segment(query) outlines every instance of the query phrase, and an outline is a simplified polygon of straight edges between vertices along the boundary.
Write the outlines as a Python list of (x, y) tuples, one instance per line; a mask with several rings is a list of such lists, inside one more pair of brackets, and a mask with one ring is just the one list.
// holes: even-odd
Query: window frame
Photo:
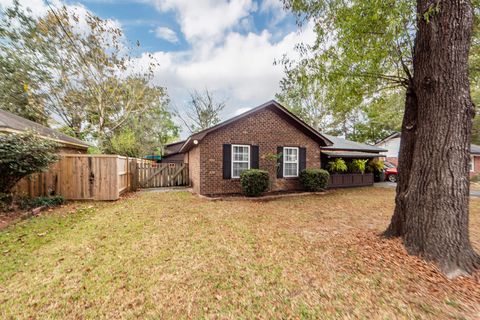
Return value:
[(470, 170), (468, 171), (472, 172), (475, 172), (475, 156), (471, 155), (470, 158)]
[[(234, 169), (234, 163), (243, 163), (247, 162), (248, 164), (247, 170), (251, 169), (250, 168), (251, 162), (251, 150), (250, 145), (236, 144), (232, 144), (231, 147), (231, 178), (234, 179), (239, 179), (240, 177), (240, 175), (235, 177), (233, 167)], [(236, 147), (247, 147), (248, 151), (248, 160), (246, 161), (241, 161), (235, 160), (235, 156), (234, 149)]]
[[(283, 147), (283, 155), (282, 159), (283, 163), (283, 177), (286, 178), (297, 178), (299, 175), (299, 151), (299, 147)], [(296, 170), (297, 174), (295, 175), (286, 175), (285, 171), (286, 169), (285, 163), (286, 164), (287, 163), (291, 164), (292, 163), (296, 163)], [(291, 161), (286, 161), (286, 149), (289, 149), (296, 150), (296, 160), (295, 162)]]

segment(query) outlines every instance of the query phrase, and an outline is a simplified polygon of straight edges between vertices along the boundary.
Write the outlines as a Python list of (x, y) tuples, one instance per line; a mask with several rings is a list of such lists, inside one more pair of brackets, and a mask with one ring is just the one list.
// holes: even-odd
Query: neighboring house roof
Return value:
[(179, 141), (165, 145), (165, 155), (170, 155), (179, 153), (180, 149), (185, 142), (187, 140), (181, 140), (183, 141)]
[(237, 116), (206, 129), (196, 133), (192, 134), (184, 143), (181, 147), (178, 152), (185, 152), (192, 148), (195, 144), (195, 141), (199, 142), (209, 133), (213, 132), (245, 117), (256, 113), (264, 109), (269, 107), (274, 108), (289, 118), (292, 122), (303, 130), (310, 135), (313, 139), (326, 145), (331, 145), (333, 142), (328, 139), (325, 135), (321, 134), (316, 130), (304, 122), (299, 118), (275, 100), (270, 101), (265, 103)]
[(471, 144), (470, 150), (471, 154), (480, 154), (480, 146), (473, 144)]
[(28, 131), (32, 131), (39, 136), (67, 145), (71, 147), (76, 148), (86, 149), (90, 146), (85, 142), (80, 140), (69, 136), (59, 132), (47, 127), (1, 109), (0, 110), (0, 132), (9, 132), (16, 133)]
[(387, 142), (389, 140), (396, 138), (400, 138), (401, 134), (400, 132), (395, 132), (393, 133), (379, 141), (374, 144), (376, 145), (381, 144)]
[(321, 148), (323, 153), (323, 150), (345, 150), (349, 151), (368, 152), (372, 152), (377, 153), (382, 152), (386, 152), (387, 150), (374, 146), (362, 143), (356, 142), (341, 138), (325, 134), (322, 134), (325, 136), (331, 141), (333, 142), (333, 145)]
[[(400, 132), (396, 132), (384, 138), (375, 144), (377, 145), (388, 141), (394, 138), (401, 138), (401, 134)], [(480, 156), (480, 147), (479, 145), (471, 144), (470, 149), (470, 153), (473, 154), (479, 154)]]

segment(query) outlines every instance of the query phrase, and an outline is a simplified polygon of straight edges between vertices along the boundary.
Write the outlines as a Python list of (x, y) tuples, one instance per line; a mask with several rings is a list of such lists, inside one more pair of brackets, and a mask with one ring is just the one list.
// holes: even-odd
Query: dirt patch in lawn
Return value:
[[(393, 211), (394, 190), (379, 188), (334, 190), (324, 195), (287, 198), (267, 202), (235, 201), (207, 201), (184, 192), (168, 193), (145, 193), (112, 203), (87, 203), (70, 210), (59, 209), (47, 216), (23, 221), (0, 232), (0, 306), (0, 318), (173, 318), (266, 319), (279, 318), (310, 319), (368, 318), (375, 319), (478, 319), (480, 314), (480, 289), (479, 276), (449, 280), (442, 276), (434, 266), (406, 253), (400, 241), (384, 239), (378, 236), (386, 227)], [(480, 200), (472, 199), (471, 204), (471, 237), (476, 250), (480, 249)]]

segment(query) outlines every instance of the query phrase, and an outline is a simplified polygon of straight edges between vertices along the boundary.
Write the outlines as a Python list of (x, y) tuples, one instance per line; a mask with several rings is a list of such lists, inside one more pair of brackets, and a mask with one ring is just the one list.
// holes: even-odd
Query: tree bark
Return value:
[(407, 94), (405, 114), (402, 127), (402, 139), (399, 158), (399, 177), (394, 215), (385, 235), (402, 237), (406, 248), (409, 254), (418, 255), (437, 264), (441, 271), (449, 277), (469, 274), (480, 266), (480, 257), (472, 248), (469, 238), (469, 168), (471, 132), (474, 108), (470, 95), (470, 86), (468, 76), (468, 58), (473, 22), (473, 8), (470, 0), (451, 0), (447, 1), (417, 0), (417, 32), (413, 60), (413, 74)]

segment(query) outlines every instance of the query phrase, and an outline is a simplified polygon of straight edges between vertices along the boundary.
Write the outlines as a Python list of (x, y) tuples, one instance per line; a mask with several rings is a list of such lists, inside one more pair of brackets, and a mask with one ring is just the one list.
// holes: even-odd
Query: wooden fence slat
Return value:
[(159, 164), (143, 162), (138, 162), (136, 166), (136, 176), (137, 174), (136, 183), (137, 187), (148, 188), (168, 187), (177, 186), (184, 186), (189, 184), (188, 176), (188, 167), (184, 164), (180, 165), (176, 164), (164, 163)]
[(136, 190), (143, 174), (142, 167), (151, 168), (151, 161), (112, 155), (61, 154), (58, 162), (52, 165), (47, 172), (33, 174), (21, 180), (13, 189), (13, 193), (19, 196), (35, 197), (40, 196), (61, 195), (69, 200), (116, 200), (122, 192), (129, 190)]

